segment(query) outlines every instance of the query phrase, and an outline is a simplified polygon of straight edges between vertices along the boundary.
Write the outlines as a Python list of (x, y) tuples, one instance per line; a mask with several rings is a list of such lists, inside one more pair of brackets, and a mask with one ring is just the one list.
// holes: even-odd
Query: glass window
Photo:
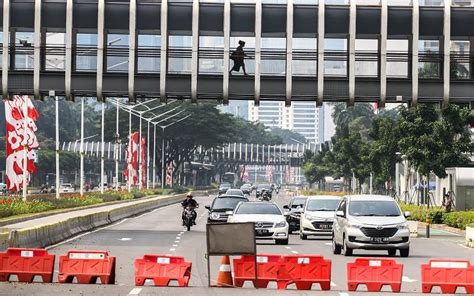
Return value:
[(261, 48), (262, 52), (261, 61), (261, 75), (285, 75), (286, 71), (286, 38), (261, 38)]
[(169, 36), (168, 62), (168, 73), (175, 74), (191, 74), (191, 60), (192, 40), (192, 36), (178, 36)]
[(387, 42), (387, 77), (398, 78), (407, 78), (409, 73), (408, 54), (408, 50), (409, 44), (408, 40), (389, 39)]
[(301, 198), (297, 197), (299, 198), (294, 198), (291, 203), (291, 208), (295, 209), (299, 207), (303, 207), (307, 199), (308, 198)]
[(224, 38), (216, 36), (199, 36), (199, 74), (223, 74), (223, 56)]
[(451, 66), (450, 73), (452, 79), (466, 79), (470, 78), (470, 53), (469, 55), (470, 49), (470, 42), (467, 40), (451, 40)]
[(418, 44), (419, 44), (419, 78), (440, 78), (440, 67), (439, 44), (439, 40), (420, 40)]
[(137, 67), (137, 73), (160, 73), (160, 55), (161, 37), (160, 35), (146, 34), (138, 34), (138, 44)]
[(238, 203), (248, 201), (248, 199), (244, 198), (216, 198), (212, 207), (212, 210), (230, 210), (230, 211), (234, 210)]
[(15, 39), (15, 70), (33, 70), (34, 66), (34, 32), (16, 32)]
[(374, 39), (356, 39), (355, 46), (356, 54), (355, 75), (361, 77), (378, 77), (378, 40)]
[(292, 71), (293, 75), (302, 76), (316, 76), (317, 72), (317, 38), (293, 38), (293, 60)]
[(389, 0), (387, 1), (388, 5), (395, 6), (410, 6), (412, 5), (412, 1), (410, 0)]
[(97, 67), (97, 56), (96, 58), (97, 50), (97, 34), (93, 33), (77, 33), (76, 36), (76, 66), (75, 64), (76, 71), (96, 71)]
[(255, 37), (237, 37), (233, 36), (235, 37), (230, 37), (230, 50), (231, 54), (230, 67), (231, 70), (234, 69), (233, 74), (237, 73), (237, 69), (240, 69), (239, 73), (243, 73), (242, 67), (239, 68), (239, 64), (236, 65), (235, 60), (232, 60), (232, 55), (237, 55), (236, 51), (239, 46), (239, 41), (245, 42), (243, 49), (244, 53), (243, 65), (244, 65), (247, 74), (255, 74), (255, 62), (254, 58), (255, 54)]
[(65, 67), (65, 37), (66, 37), (65, 33), (47, 32), (46, 35), (46, 45), (45, 66), (45, 70), (56, 71), (63, 71)]
[(280, 210), (276, 205), (268, 203), (243, 203), (236, 209), (236, 213), (234, 214), (239, 214), (260, 215), (280, 215), (282, 214)]
[(347, 39), (335, 39), (329, 38), (325, 40), (325, 71), (324, 76), (347, 76)]
[(419, 5), (422, 6), (443, 6), (444, 4), (444, 0), (420, 0)]
[(400, 210), (397, 205), (394, 201), (379, 201), (371, 200), (369, 201), (351, 201), (349, 205), (349, 214), (353, 216), (401, 216)]
[(107, 72), (128, 72), (129, 50), (129, 34), (107, 34)]
[(306, 209), (308, 211), (335, 211), (341, 201), (338, 199), (310, 199), (307, 204)]

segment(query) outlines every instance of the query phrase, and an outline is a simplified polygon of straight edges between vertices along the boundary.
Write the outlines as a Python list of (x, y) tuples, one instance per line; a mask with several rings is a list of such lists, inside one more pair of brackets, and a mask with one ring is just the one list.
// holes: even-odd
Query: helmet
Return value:
[(186, 195), (187, 198), (193, 198), (193, 196), (191, 192), (188, 192)]

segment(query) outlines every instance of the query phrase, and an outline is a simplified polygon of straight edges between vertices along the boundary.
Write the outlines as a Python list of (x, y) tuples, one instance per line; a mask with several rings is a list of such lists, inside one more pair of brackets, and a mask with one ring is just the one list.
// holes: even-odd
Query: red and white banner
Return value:
[(139, 133), (135, 132), (130, 136), (129, 143), (126, 153), (126, 159), (127, 161), (124, 173), (125, 180), (128, 182), (130, 176), (130, 181), (131, 185), (138, 185), (138, 160), (139, 138)]
[(247, 166), (246, 165), (242, 165), (242, 181), (245, 183), (247, 183), (249, 179), (249, 174), (247, 168)]
[(172, 186), (173, 182), (173, 165), (174, 164), (170, 163), (167, 165), (166, 172), (166, 185), (168, 186)]
[[(36, 168), (34, 161), (36, 158), (36, 150), (39, 146), (35, 133), (37, 129), (35, 122), (38, 119), (39, 115), (31, 100), (28, 96), (14, 96), (12, 101), (5, 101), (6, 137), (6, 176), (7, 190), (15, 192), (19, 191), (23, 185), (23, 174), (25, 174), (29, 183), (32, 173), (36, 173)], [(27, 166), (25, 171), (24, 164), (24, 148), (27, 148)]]
[(146, 160), (147, 154), (146, 148), (147, 149), (145, 138), (142, 137), (141, 142), (141, 160), (142, 164), (141, 166), (142, 174), (142, 178), (141, 183), (142, 181), (142, 186), (146, 186), (147, 174), (147, 164)]

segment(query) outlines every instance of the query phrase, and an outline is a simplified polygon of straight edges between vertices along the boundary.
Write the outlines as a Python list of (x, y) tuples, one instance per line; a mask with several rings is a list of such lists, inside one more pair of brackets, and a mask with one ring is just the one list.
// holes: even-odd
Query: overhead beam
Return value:
[(168, 37), (168, 27), (167, 23), (168, 15), (168, 0), (161, 0), (161, 25), (160, 29), (161, 35), (160, 61), (160, 102), (167, 102), (166, 89), (167, 65), (167, 59)]
[(135, 84), (136, 62), (136, 44), (137, 40), (136, 31), (136, 15), (137, 17), (136, 8), (136, 0), (130, 0), (129, 15), (129, 53), (128, 86), (128, 96), (130, 102), (136, 102), (135, 93)]
[(41, 98), (40, 91), (40, 82), (41, 60), (41, 43), (42, 39), (41, 28), (41, 0), (35, 0), (34, 17), (34, 58), (33, 62), (34, 66), (33, 73), (33, 88), (34, 98), (37, 100)]
[(98, 36), (97, 34), (98, 39), (97, 48), (97, 55), (96, 88), (97, 86), (96, 96), (98, 101), (104, 101), (103, 94), (103, 83), (104, 61), (104, 56), (105, 34), (105, 0), (98, 0), (98, 21), (97, 30)]
[(199, 0), (193, 0), (192, 13), (192, 43), (191, 74), (191, 99), (193, 103), (197, 103), (198, 97), (197, 93), (198, 77), (198, 73), (199, 63), (198, 59), (199, 47)]

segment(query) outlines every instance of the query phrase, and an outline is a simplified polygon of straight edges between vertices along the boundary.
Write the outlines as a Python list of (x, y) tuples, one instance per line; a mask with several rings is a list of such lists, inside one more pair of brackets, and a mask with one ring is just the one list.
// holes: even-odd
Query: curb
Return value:
[[(10, 247), (39, 248), (43, 248), (50, 245), (53, 245), (81, 233), (116, 222), (125, 218), (135, 216), (158, 208), (177, 203), (183, 199), (186, 194), (181, 194), (170, 196), (163, 196), (145, 199), (137, 203), (106, 211), (102, 211), (82, 216), (74, 217), (54, 223), (42, 225), (35, 227), (18, 230), (13, 230), (9, 233), (0, 233), (0, 250), (4, 250)], [(207, 194), (207, 191), (197, 191), (197, 193), (203, 194)]]
[[(430, 228), (432, 229), (441, 230), (452, 233), (460, 235), (465, 235), (466, 233), (466, 231), (448, 226), (444, 224), (430, 224)], [(427, 224), (424, 222), (419, 222), (419, 226), (422, 227), (426, 227)]]

